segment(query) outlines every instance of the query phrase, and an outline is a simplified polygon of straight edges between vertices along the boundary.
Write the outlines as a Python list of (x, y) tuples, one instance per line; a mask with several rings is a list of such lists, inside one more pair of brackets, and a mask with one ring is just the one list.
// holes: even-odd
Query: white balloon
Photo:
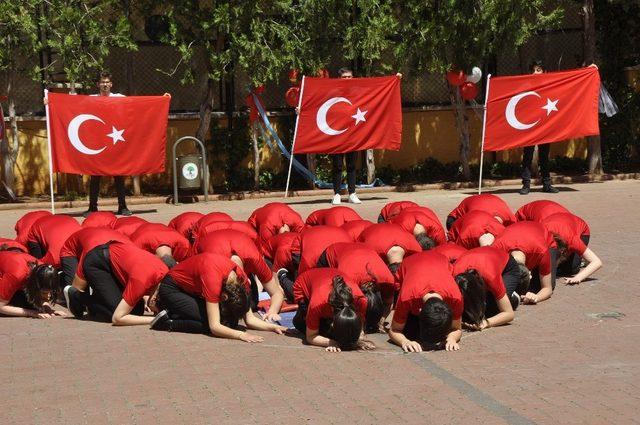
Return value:
[(482, 72), (480, 68), (478, 67), (473, 67), (472, 70), (471, 74), (467, 75), (466, 81), (469, 82), (476, 84), (481, 80), (482, 76)]

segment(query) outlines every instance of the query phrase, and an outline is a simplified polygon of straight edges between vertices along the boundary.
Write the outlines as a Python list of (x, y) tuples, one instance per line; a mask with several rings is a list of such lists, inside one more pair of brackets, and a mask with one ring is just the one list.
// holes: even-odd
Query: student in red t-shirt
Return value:
[(359, 287), (340, 271), (332, 268), (315, 268), (300, 274), (296, 280), (294, 286), (295, 301), (298, 305), (298, 309), (292, 323), (298, 331), (304, 334), (307, 342), (312, 345), (323, 347), (329, 352), (339, 352), (343, 349), (359, 348), (367, 350), (376, 348), (374, 344), (366, 340), (363, 330), (363, 324), (366, 316), (367, 302)]
[(391, 271), (395, 273), (405, 257), (422, 251), (422, 247), (418, 243), (411, 233), (407, 232), (398, 225), (393, 223), (379, 223), (371, 226), (364, 230), (360, 235), (359, 242), (363, 242), (375, 250), (382, 259), (388, 264)]
[(159, 258), (170, 268), (174, 266), (180, 261), (184, 260), (188, 256), (190, 248), (189, 241), (177, 231), (165, 225), (157, 223), (147, 223), (140, 226), (131, 236), (131, 241), (140, 248), (155, 255)]
[(97, 227), (101, 227), (112, 228), (115, 223), (118, 219), (114, 213), (107, 211), (95, 211), (89, 213), (87, 217), (83, 220), (82, 225), (83, 228)]
[(99, 321), (110, 322), (115, 326), (149, 325), (154, 317), (143, 316), (145, 309), (144, 295), (151, 295), (148, 308), (155, 313), (159, 312), (154, 302), (160, 281), (168, 271), (167, 266), (156, 256), (129, 243), (111, 242), (91, 249), (83, 258), (77, 269), (76, 276), (72, 286), (66, 286), (64, 292), (69, 310), (79, 319), (83, 318), (85, 306), (89, 311), (91, 317)]
[(229, 229), (243, 233), (247, 236), (257, 245), (258, 243), (258, 235), (255, 229), (248, 222), (242, 221), (218, 221), (214, 222), (208, 223), (200, 226), (198, 233), (193, 235), (192, 249), (193, 253), (198, 251), (199, 241), (211, 232)]
[[(300, 233), (288, 232), (287, 233), (276, 235), (269, 239), (268, 244), (273, 243), (275, 250), (273, 257), (272, 269), (277, 275), (278, 281), (284, 292), (286, 298), (289, 303), (294, 303), (293, 285), (298, 274), (301, 257), (301, 250)], [(289, 234), (294, 235), (294, 237), (281, 237)]]
[(354, 242), (358, 241), (360, 235), (365, 229), (374, 224), (374, 223), (368, 220), (355, 220), (347, 222), (340, 226), (344, 230), (350, 235)]
[(468, 249), (492, 245), (496, 238), (501, 235), (505, 228), (494, 216), (484, 211), (479, 210), (475, 210), (469, 212), (454, 222), (448, 233), (449, 240)]
[(222, 221), (233, 221), (233, 218), (229, 214), (221, 212), (212, 212), (202, 216), (199, 220), (194, 223), (190, 230), (190, 241), (193, 242), (193, 240), (199, 233), (201, 228), (211, 223)]
[(250, 310), (248, 297), (249, 285), (248, 279), (240, 267), (228, 258), (221, 255), (210, 253), (201, 253), (193, 256), (174, 267), (163, 279), (159, 289), (159, 304), (163, 310), (159, 313), (151, 324), (151, 329), (193, 333), (211, 333), (217, 337), (241, 340), (247, 342), (263, 342), (263, 337), (237, 329), (238, 319), (243, 318), (248, 329), (272, 331), (281, 335), (287, 328), (258, 319)]
[(330, 267), (339, 270), (360, 288), (367, 300), (367, 306), (365, 328), (366, 333), (374, 333), (383, 328), (381, 320), (390, 313), (394, 298), (395, 288), (395, 279), (385, 263), (374, 250), (362, 243), (343, 243), (331, 244), (323, 253), (318, 262), (318, 267)]
[(260, 286), (254, 280), (251, 285), (251, 305), (253, 310), (257, 309), (259, 294), (263, 287), (271, 297), (270, 307), (263, 319), (277, 321), (281, 319), (278, 313), (284, 300), (284, 291), (280, 286), (274, 274), (261, 255), (253, 240), (243, 233), (232, 229), (226, 229), (212, 232), (199, 239), (196, 254), (206, 252), (219, 254), (229, 258), (241, 267), (245, 273), (253, 275), (259, 280)]
[(197, 212), (193, 212), (189, 211), (180, 214), (176, 216), (168, 223), (168, 227), (172, 228), (180, 233), (192, 243), (194, 235), (191, 234), (191, 230), (195, 225), (204, 215), (204, 214)]
[(514, 311), (519, 303), (519, 292), (523, 293), (529, 285), (530, 275), (529, 271), (518, 264), (508, 253), (493, 247), (480, 247), (472, 249), (461, 255), (453, 266), (453, 274), (464, 298), (463, 324), (470, 330), (480, 330), (490, 327), (494, 327), (506, 324), (512, 321), (514, 317)]
[(470, 211), (481, 210), (489, 213), (495, 217), (503, 226), (509, 226), (517, 221), (512, 211), (505, 201), (494, 194), (483, 194), (473, 195), (466, 198), (452, 211), (448, 215), (446, 222), (446, 227), (448, 231), (455, 221)]
[(379, 223), (386, 222), (390, 220), (396, 216), (405, 209), (413, 207), (418, 207), (419, 205), (412, 201), (397, 201), (388, 203), (382, 208), (377, 221)]
[(455, 263), (459, 257), (467, 251), (467, 249), (455, 243), (450, 241), (445, 244), (437, 246), (430, 251), (438, 252), (443, 255), (448, 259), (451, 264)]
[(265, 242), (274, 235), (290, 231), (300, 233), (305, 226), (301, 216), (288, 205), (280, 202), (271, 202), (255, 210), (251, 215), (247, 221), (255, 228), (259, 236), (259, 245)]
[(60, 279), (57, 271), (52, 265), (38, 264), (38, 260), (26, 253), (15, 251), (8, 251), (0, 248), (0, 316), (9, 316), (41, 318), (62, 317), (67, 315), (62, 311), (57, 311), (53, 309), (60, 286)]
[(492, 246), (508, 253), (518, 262), (524, 265), (532, 272), (532, 276), (528, 292), (521, 297), (521, 301), (526, 304), (535, 304), (550, 298), (555, 287), (556, 262), (557, 252), (556, 245), (551, 235), (541, 223), (525, 221), (510, 225), (505, 230), (495, 241)]
[(308, 226), (327, 225), (339, 227), (346, 223), (351, 221), (362, 220), (362, 218), (354, 209), (344, 206), (335, 206), (333, 207), (314, 211), (306, 219), (305, 224)]
[(432, 216), (424, 211), (419, 207), (415, 207), (405, 209), (389, 221), (392, 223), (397, 224), (406, 231), (413, 234), (423, 250), (428, 250), (438, 245), (446, 243), (446, 238), (444, 230), (437, 217)]
[(535, 221), (540, 222), (547, 217), (553, 214), (560, 213), (570, 213), (570, 211), (559, 203), (549, 200), (537, 200), (524, 205), (517, 210), (515, 215), (518, 221)]
[(32, 225), (39, 219), (46, 216), (52, 216), (51, 212), (43, 210), (33, 211), (25, 214), (17, 221), (15, 225), (16, 237), (16, 241), (26, 246), (27, 244), (29, 233)]
[(391, 341), (402, 348), (406, 352), (420, 352), (425, 348), (440, 346), (444, 341), (444, 348), (448, 351), (454, 351), (459, 349), (459, 342), (462, 334), (461, 327), (461, 319), (463, 311), (463, 299), (460, 291), (452, 275), (452, 268), (447, 258), (441, 254), (431, 251), (426, 251), (411, 256), (402, 263), (399, 273), (401, 285), (389, 334)]
[(343, 242), (351, 242), (352, 240), (345, 230), (334, 226), (319, 225), (305, 228), (300, 235), (300, 247), (301, 257), (298, 272), (301, 273), (316, 266), (321, 255), (327, 247), (334, 243)]
[(0, 251), (16, 251), (26, 253), (28, 253), (28, 249), (24, 245), (17, 241), (13, 239), (6, 238), (0, 237)]
[(74, 233), (82, 228), (74, 218), (64, 215), (50, 215), (41, 218), (34, 222), (30, 229), (27, 239), (27, 246), (31, 255), (39, 259), (44, 263), (50, 264), (57, 268), (60, 267), (60, 250), (65, 241)]
[(117, 219), (117, 221), (113, 224), (112, 229), (124, 235), (128, 238), (142, 225), (148, 223), (147, 221), (139, 217), (135, 216), (124, 216)]

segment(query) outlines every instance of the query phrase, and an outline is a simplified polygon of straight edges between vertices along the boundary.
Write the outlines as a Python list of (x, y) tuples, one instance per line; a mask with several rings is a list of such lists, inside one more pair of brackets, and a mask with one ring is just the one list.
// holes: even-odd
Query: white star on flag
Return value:
[(125, 130), (118, 130), (114, 127), (112, 125), (112, 133), (111, 133), (106, 136), (112, 138), (113, 142), (113, 146), (114, 145), (119, 141), (125, 141), (125, 140), (122, 135)]
[(361, 111), (360, 108), (357, 108), (357, 110), (356, 114), (351, 117), (354, 118), (356, 120), (355, 125), (357, 125), (361, 122), (366, 122), (365, 115), (368, 111)]
[(552, 111), (558, 111), (556, 104), (558, 103), (558, 99), (554, 100), (556, 101), (551, 101), (551, 99), (547, 98), (547, 104), (541, 108), (544, 109), (547, 111), (547, 116), (549, 116)]

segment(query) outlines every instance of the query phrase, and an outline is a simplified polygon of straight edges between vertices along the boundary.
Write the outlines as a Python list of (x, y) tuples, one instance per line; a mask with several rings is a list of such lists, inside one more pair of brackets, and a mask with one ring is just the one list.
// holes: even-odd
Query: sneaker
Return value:
[(542, 191), (546, 193), (552, 193), (554, 194), (559, 192), (559, 189), (549, 184), (550, 185), (544, 185)]
[(510, 298), (510, 302), (514, 311), (517, 309), (520, 303), (520, 297), (518, 293), (514, 291), (511, 295)]
[(119, 208), (116, 213), (116, 215), (128, 216), (132, 216), (134, 214), (126, 207), (122, 207), (124, 208)]
[(170, 318), (167, 310), (162, 310), (156, 315), (150, 324), (150, 329), (154, 330), (167, 331), (171, 331), (171, 327), (172, 321)]
[(277, 271), (276, 275), (279, 281), (282, 281), (284, 277), (286, 277), (288, 273), (288, 270), (285, 268), (281, 268)]
[(80, 291), (68, 284), (63, 290), (64, 297), (66, 302), (67, 308), (73, 315), (77, 319), (83, 319), (84, 313), (84, 306), (80, 298)]
[(522, 185), (524, 186), (520, 189), (519, 194), (524, 195), (526, 195), (530, 193), (530, 187), (527, 185)]
[(363, 203), (361, 201), (358, 197), (356, 193), (354, 192), (349, 195), (349, 202), (355, 204), (359, 204)]
[(337, 205), (341, 204), (341, 195), (339, 194), (335, 194), (333, 198), (331, 203), (334, 205)]

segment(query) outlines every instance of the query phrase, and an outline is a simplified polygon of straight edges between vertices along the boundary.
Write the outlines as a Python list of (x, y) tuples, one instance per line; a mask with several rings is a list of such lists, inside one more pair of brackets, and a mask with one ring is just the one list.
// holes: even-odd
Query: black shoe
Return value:
[(150, 324), (150, 329), (154, 330), (165, 331), (171, 331), (172, 326), (172, 321), (170, 318), (167, 310), (162, 310), (156, 315)]
[(119, 208), (116, 213), (116, 215), (128, 216), (132, 216), (134, 214), (126, 207), (122, 207), (124, 208)]
[(518, 293), (514, 291), (510, 296), (510, 301), (512, 308), (514, 311), (517, 310), (518, 307), (520, 303), (520, 297)]
[(76, 319), (82, 320), (84, 316), (84, 304), (81, 299), (81, 295), (79, 290), (69, 285), (64, 288), (63, 292), (67, 306), (67, 309), (73, 314)]
[(524, 195), (526, 195), (530, 193), (530, 186), (526, 185), (522, 185), (524, 186), (520, 189), (519, 194)]
[(546, 185), (544, 185), (542, 191), (546, 193), (554, 193), (554, 194), (559, 192), (559, 189), (558, 189), (550, 184)]
[(282, 278), (286, 278), (288, 274), (288, 270), (284, 268), (282, 268), (277, 271), (277, 274), (276, 274), (279, 281), (280, 282), (284, 279)]

